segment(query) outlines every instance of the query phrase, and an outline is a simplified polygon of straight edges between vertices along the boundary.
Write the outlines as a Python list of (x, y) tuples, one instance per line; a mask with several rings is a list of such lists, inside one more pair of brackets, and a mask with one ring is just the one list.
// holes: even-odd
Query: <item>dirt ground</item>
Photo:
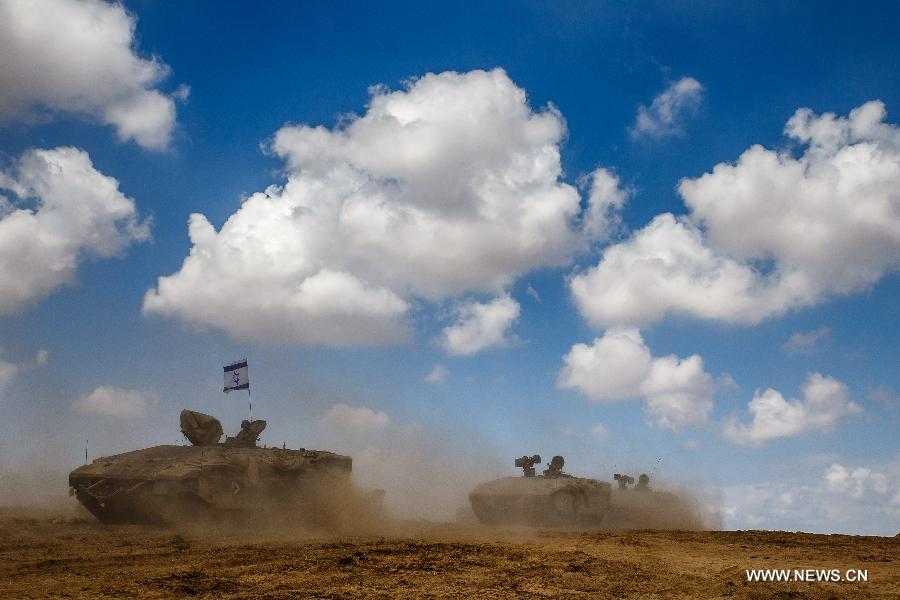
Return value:
[[(280, 532), (215, 532), (141, 526), (103, 526), (89, 518), (13, 515), (0, 513), (0, 598), (92, 598), (115, 597), (142, 598), (526, 598), (549, 597), (572, 598), (900, 598), (900, 537), (869, 537), (776, 532), (570, 532), (409, 523), (385, 536), (341, 537)], [(756, 568), (868, 569), (868, 583), (747, 583), (744, 570)]]

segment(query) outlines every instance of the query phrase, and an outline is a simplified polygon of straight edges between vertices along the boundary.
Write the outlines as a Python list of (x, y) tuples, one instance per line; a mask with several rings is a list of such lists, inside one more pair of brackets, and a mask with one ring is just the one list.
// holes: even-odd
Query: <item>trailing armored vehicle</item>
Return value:
[(162, 523), (218, 517), (245, 519), (273, 514), (294, 516), (315, 521), (322, 517), (327, 507), (346, 502), (353, 495), (362, 496), (351, 487), (352, 458), (327, 451), (260, 447), (256, 443), (266, 424), (264, 420), (242, 421), (240, 433), (220, 443), (224, 431), (218, 419), (202, 413), (185, 410), (180, 415), (181, 430), (192, 445), (163, 445), (100, 458), (71, 472), (69, 476), (70, 493), (103, 523)]
[(705, 528), (698, 506), (690, 500), (669, 492), (651, 490), (649, 475), (641, 474), (637, 481), (630, 475), (616, 473), (614, 479), (618, 485), (614, 491), (610, 483), (586, 478), (575, 477), (563, 472), (564, 458), (555, 455), (541, 475), (537, 475), (535, 467), (542, 461), (539, 455), (516, 458), (513, 465), (523, 470), (523, 476), (502, 478), (476, 486), (469, 495), (472, 510), (480, 523), (493, 524), (590, 528), (631, 529), (678, 529), (695, 530)]
[(515, 466), (523, 469), (523, 477), (506, 477), (479, 485), (473, 489), (469, 496), (473, 511), (480, 522), (488, 524), (505, 524), (543, 526), (576, 526), (585, 527), (600, 526), (610, 507), (611, 487), (609, 483), (573, 476), (563, 472), (565, 462), (563, 456), (555, 456), (540, 476), (536, 474), (535, 466), (541, 463), (540, 455), (524, 456), (514, 461)]

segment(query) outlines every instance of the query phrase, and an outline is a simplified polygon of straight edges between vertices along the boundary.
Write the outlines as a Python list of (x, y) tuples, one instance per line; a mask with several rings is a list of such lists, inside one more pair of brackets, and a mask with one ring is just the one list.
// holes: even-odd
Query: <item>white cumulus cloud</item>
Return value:
[(124, 141), (132, 139), (145, 148), (160, 150), (169, 146), (176, 118), (175, 97), (186, 95), (186, 87), (173, 95), (162, 93), (156, 86), (169, 75), (169, 68), (156, 58), (142, 58), (136, 53), (135, 20), (120, 4), (93, 0), (0, 0), (0, 54), (3, 58), (3, 66), (0, 70), (0, 120), (40, 118), (47, 114), (66, 112), (84, 115), (114, 127), (119, 138)]
[[(900, 455), (888, 461), (866, 465), (848, 466), (835, 462), (815, 479), (803, 481), (794, 480), (729, 486), (724, 489), (726, 521), (726, 527), (730, 529), (761, 529), (800, 530), (814, 532), (894, 536), (900, 529)], [(807, 468), (795, 470), (802, 473)]]
[(342, 403), (336, 403), (322, 417), (323, 422), (334, 428), (359, 432), (368, 432), (382, 429), (391, 424), (391, 420), (386, 413), (363, 406), (352, 406)]
[(586, 211), (584, 215), (583, 224), (584, 233), (590, 241), (605, 242), (621, 227), (621, 211), (634, 191), (630, 188), (623, 187), (619, 178), (611, 169), (599, 167), (584, 179), (584, 183), (589, 185), (589, 191)]
[(129, 418), (143, 416), (149, 406), (157, 402), (154, 394), (136, 390), (119, 388), (111, 386), (99, 386), (90, 393), (82, 396), (73, 403), (76, 411), (86, 413), (92, 413), (107, 417), (122, 418)]
[(734, 443), (745, 445), (762, 445), (771, 440), (795, 436), (808, 431), (832, 432), (845, 417), (861, 412), (860, 406), (850, 400), (846, 386), (836, 379), (813, 372), (807, 378), (802, 388), (802, 399), (785, 399), (781, 393), (771, 388), (756, 393), (747, 408), (753, 420), (748, 424), (742, 424), (733, 418), (725, 422), (723, 436)]
[(838, 463), (833, 463), (824, 475), (825, 488), (830, 492), (847, 495), (853, 498), (860, 498), (869, 493), (885, 495), (889, 492), (890, 486), (887, 478), (884, 474), (865, 467), (858, 467), (851, 470)]
[(673, 355), (654, 358), (636, 328), (612, 328), (591, 344), (575, 344), (564, 358), (564, 365), (557, 378), (557, 387), (564, 389), (577, 389), (595, 402), (615, 402), (629, 399), (646, 398), (645, 413), (654, 424), (673, 430), (691, 426), (704, 426), (713, 407), (712, 395), (714, 387), (711, 377), (704, 369), (702, 358), (697, 354), (683, 359)]
[(0, 394), (12, 384), (21, 373), (37, 368), (45, 366), (49, 360), (49, 352), (45, 349), (39, 349), (33, 362), (13, 362), (2, 359), (3, 350), (0, 347)]
[(224, 329), (239, 339), (262, 339), (338, 345), (365, 345), (394, 343), (407, 339), (408, 331), (404, 316), (409, 304), (388, 289), (368, 285), (350, 273), (322, 269), (296, 281), (289, 277), (290, 266), (264, 255), (242, 254), (229, 246), (228, 239), (215, 234), (210, 224), (201, 215), (191, 215), (191, 232), (194, 248), (177, 276), (160, 279), (158, 288), (145, 295), (144, 313), (178, 317), (198, 325), (208, 325)]
[[(524, 92), (500, 69), (484, 72), (429, 74), (406, 83), (398, 92), (374, 86), (365, 115), (347, 117), (334, 127), (289, 125), (278, 130), (269, 148), (287, 164), (287, 182), (250, 196), (217, 232), (203, 215), (191, 215), (189, 230), (192, 248), (179, 271), (161, 280), (146, 296), (143, 310), (225, 330), (236, 336), (331, 344), (386, 343), (402, 339), (403, 321), (412, 297), (435, 301), (471, 293), (503, 293), (516, 278), (536, 268), (564, 265), (584, 246), (579, 191), (562, 181), (559, 145), (565, 133), (564, 120), (553, 106), (533, 111)], [(341, 285), (341, 293), (311, 296), (307, 287), (323, 278)]]
[(449, 371), (445, 365), (441, 364), (436, 364), (432, 370), (424, 376), (424, 381), (428, 383), (441, 383), (445, 381), (449, 373)]
[(638, 108), (635, 124), (628, 130), (633, 140), (642, 137), (662, 137), (683, 134), (683, 122), (696, 111), (702, 101), (704, 88), (697, 80), (691, 77), (684, 77), (672, 83), (652, 101), (650, 108), (642, 105)]
[(799, 155), (752, 146), (734, 163), (722, 163), (700, 178), (682, 180), (678, 189), (690, 211), (687, 216), (660, 215), (629, 239), (606, 248), (598, 264), (572, 278), (570, 287), (580, 311), (591, 323), (604, 326), (649, 324), (673, 313), (736, 323), (756, 323), (795, 308), (815, 305), (831, 295), (861, 291), (900, 266), (900, 128), (884, 122), (886, 115), (883, 103), (874, 100), (853, 110), (847, 118), (828, 114), (817, 116), (807, 109), (798, 110), (786, 125), (786, 134), (804, 149)]
[(455, 323), (444, 328), (440, 341), (441, 346), (449, 355), (471, 355), (488, 348), (509, 345), (508, 331), (518, 318), (520, 313), (520, 305), (508, 294), (485, 303), (467, 302), (461, 304), (456, 308), (457, 319)]
[(0, 204), (0, 315), (14, 313), (23, 309), (27, 304), (45, 297), (62, 285), (73, 282), (79, 262), (92, 257), (104, 258), (119, 254), (133, 242), (149, 239), (149, 221), (139, 219), (134, 201), (121, 193), (118, 188), (118, 181), (95, 170), (87, 153), (77, 148), (63, 147), (49, 150), (28, 150), (10, 170), (0, 172), (0, 188), (9, 190), (18, 197), (17, 201)]
[(590, 323), (601, 326), (632, 325), (647, 325), (659, 320), (671, 312), (691, 314), (702, 318), (753, 323), (772, 313), (773, 303), (781, 299), (768, 286), (760, 285), (758, 276), (752, 268), (715, 252), (703, 239), (703, 233), (687, 219), (666, 213), (660, 215), (629, 239), (604, 249), (599, 264), (570, 279), (570, 288), (580, 312)]

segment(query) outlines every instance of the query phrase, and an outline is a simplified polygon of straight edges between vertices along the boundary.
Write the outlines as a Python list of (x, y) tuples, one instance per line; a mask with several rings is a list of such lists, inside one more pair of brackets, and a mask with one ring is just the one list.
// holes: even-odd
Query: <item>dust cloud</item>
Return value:
[[(307, 488), (299, 502), (300, 510), (261, 501), (240, 524), (232, 517), (209, 515), (204, 519), (196, 514), (173, 515), (173, 526), (192, 535), (222, 535), (237, 529), (261, 539), (345, 536), (385, 536), (422, 535), (445, 530), (442, 525), (460, 525), (472, 535), (474, 529), (497, 529), (479, 525), (469, 507), (467, 496), (472, 487), (510, 470), (479, 458), (476, 452), (449, 452), (446, 446), (429, 447), (422, 436), (400, 438), (392, 448), (370, 447), (361, 452), (355, 462), (353, 480), (345, 478), (323, 478)], [(722, 526), (721, 502), (714, 490), (655, 481), (650, 491), (612, 489), (608, 515), (592, 529), (614, 530), (637, 529), (672, 530), (719, 530)], [(21, 516), (39, 518), (94, 519), (67, 491), (67, 472), (43, 469), (25, 472), (0, 471), (0, 517)]]
[(68, 496), (67, 471), (43, 467), (36, 467), (32, 470), (22, 470), (0, 469), (0, 515), (16, 515), (40, 517), (79, 517), (88, 516), (87, 511), (82, 509), (78, 503)]
[(352, 451), (354, 479), (359, 486), (385, 490), (385, 508), (397, 520), (453, 521), (461, 508), (468, 506), (468, 493), (479, 483), (508, 474), (508, 466), (499, 460), (489, 446), (473, 436), (465, 436), (460, 439), (451, 439), (417, 425), (403, 425), (381, 438), (378, 444), (370, 444)]
[(707, 491), (678, 486), (661, 486), (649, 491), (631, 489), (623, 491), (614, 489), (611, 496), (611, 504), (609, 513), (602, 523), (604, 528), (619, 529), (690, 530), (688, 531), (719, 530), (723, 526), (722, 513), (714, 494)]
[[(447, 435), (419, 424), (391, 424), (387, 429), (368, 436), (345, 432), (325, 431), (322, 448), (350, 455), (353, 459), (352, 483), (346, 480), (322, 480), (305, 492), (302, 511), (286, 510), (278, 505), (260, 503), (246, 521), (250, 528), (271, 536), (361, 535), (425, 535), (429, 530), (442, 531), (444, 525), (489, 529), (478, 524), (469, 506), (468, 493), (478, 484), (517, 473), (496, 447), (474, 435)], [(595, 477), (612, 484), (610, 512), (595, 529), (652, 529), (713, 530), (722, 529), (721, 499), (715, 491), (693, 482), (679, 485), (674, 477), (653, 477), (651, 492), (617, 490), (611, 477)], [(48, 467), (45, 459), (40, 465), (0, 465), (0, 515), (23, 514), (38, 516), (93, 519), (68, 492), (68, 469)], [(234, 518), (218, 522), (201, 519), (192, 527), (196, 515), (183, 515), (177, 519), (178, 527), (220, 534), (236, 526)]]
[[(442, 523), (451, 522), (466, 526), (478, 524), (469, 504), (468, 494), (476, 485), (501, 477), (519, 475), (512, 467), (512, 460), (501, 461), (499, 451), (473, 435), (450, 438), (416, 425), (406, 427), (394, 426), (391, 432), (374, 443), (353, 449), (354, 465), (354, 480), (363, 487), (385, 489), (385, 507), (389, 516), (396, 522), (414, 520)], [(721, 495), (712, 487), (696, 480), (694, 476), (680, 480), (674, 475), (668, 474), (664, 477), (654, 476), (649, 492), (633, 489), (620, 491), (611, 477), (595, 477), (611, 484), (610, 510), (597, 529), (719, 530), (723, 525)]]

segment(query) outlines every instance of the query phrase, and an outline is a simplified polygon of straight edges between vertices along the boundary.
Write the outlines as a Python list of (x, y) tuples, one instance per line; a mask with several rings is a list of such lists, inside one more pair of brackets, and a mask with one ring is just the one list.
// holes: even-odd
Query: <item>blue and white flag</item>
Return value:
[(246, 360), (247, 359), (224, 366), (224, 387), (223, 391), (227, 393), (234, 390), (249, 390), (249, 383), (248, 364)]

